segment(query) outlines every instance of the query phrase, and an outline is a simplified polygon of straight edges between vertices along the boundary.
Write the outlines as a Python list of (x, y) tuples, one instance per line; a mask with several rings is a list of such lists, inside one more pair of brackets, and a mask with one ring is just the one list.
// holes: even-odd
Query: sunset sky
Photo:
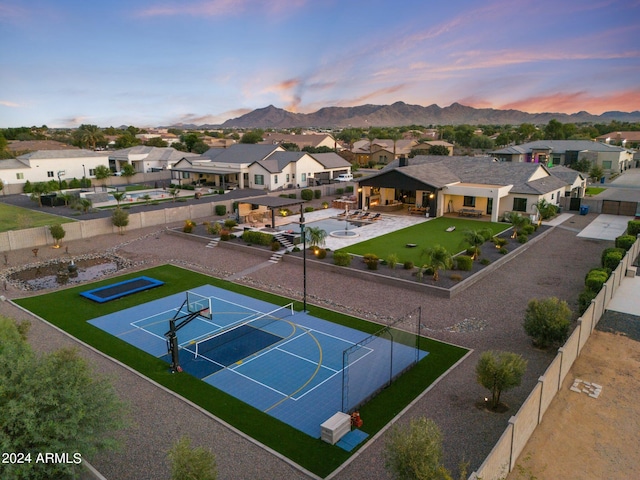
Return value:
[(528, 112), (601, 113), (612, 110), (640, 111), (640, 0), (460, 0), (438, 1), (414, 0), (126, 0), (0, 0), (0, 127), (32, 126), (73, 127), (86, 123), (102, 126), (136, 125), (140, 127), (187, 123), (218, 123), (268, 105), (306, 114), (324, 107), (403, 102), (426, 106), (434, 104), (444, 107), (456, 102), (478, 108), (516, 109)]

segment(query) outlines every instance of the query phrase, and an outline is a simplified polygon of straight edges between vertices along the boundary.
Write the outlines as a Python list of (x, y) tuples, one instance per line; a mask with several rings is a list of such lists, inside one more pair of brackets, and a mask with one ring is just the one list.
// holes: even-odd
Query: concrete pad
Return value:
[(558, 215), (551, 220), (547, 221), (542, 221), (543, 225), (553, 226), (557, 226), (567, 221), (574, 216), (574, 214), (568, 213), (563, 213), (559, 215)]
[(584, 229), (577, 235), (578, 237), (591, 238), (603, 240), (613, 240), (625, 232), (629, 221), (634, 219), (635, 217), (603, 214), (600, 214)]
[(637, 276), (633, 278), (627, 277), (623, 277), (620, 285), (615, 292), (613, 297), (610, 301), (606, 308), (609, 310), (628, 314), (640, 317), (640, 277)]

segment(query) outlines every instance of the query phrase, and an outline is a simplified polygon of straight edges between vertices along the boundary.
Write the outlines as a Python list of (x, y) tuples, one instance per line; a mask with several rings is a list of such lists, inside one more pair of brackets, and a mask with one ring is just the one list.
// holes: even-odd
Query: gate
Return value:
[(616, 215), (631, 216), (635, 216), (637, 209), (637, 202), (620, 201), (608, 200), (604, 200), (601, 213), (606, 214)]
[(570, 200), (569, 210), (572, 211), (578, 211), (580, 210), (581, 202), (581, 198), (575, 197), (571, 197)]

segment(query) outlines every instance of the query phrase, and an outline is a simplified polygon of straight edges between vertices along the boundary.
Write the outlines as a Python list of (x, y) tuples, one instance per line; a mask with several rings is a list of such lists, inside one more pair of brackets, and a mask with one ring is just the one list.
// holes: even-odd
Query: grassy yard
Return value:
[[(480, 230), (486, 228), (491, 229), (495, 235), (509, 228), (510, 224), (488, 222), (468, 219), (440, 217), (426, 222), (399, 230), (391, 233), (340, 249), (342, 251), (357, 255), (363, 255), (371, 253), (376, 255), (381, 259), (385, 259), (390, 254), (398, 255), (400, 262), (410, 261), (417, 265), (424, 263), (420, 257), (423, 249), (437, 245), (445, 247), (452, 254), (457, 254), (469, 246), (463, 242), (464, 230)], [(456, 226), (455, 230), (451, 232), (445, 231), (452, 226)], [(408, 244), (415, 244), (416, 248), (408, 248)]]
[[(171, 374), (166, 363), (85, 322), (91, 319), (203, 285), (208, 284), (281, 305), (288, 303), (288, 299), (173, 266), (167, 265), (59, 291), (16, 300), (18, 304), (108, 355), (121, 361), (157, 382), (174, 391), (321, 477), (327, 476), (355, 452), (348, 452), (305, 434), (236, 399), (188, 374)], [(452, 365), (465, 355), (468, 350), (421, 337), (419, 346), (430, 354), (362, 408), (360, 412), (365, 424), (362, 430), (373, 436)], [(80, 296), (79, 292), (136, 277), (146, 275), (165, 282), (162, 287), (145, 291), (104, 304), (93, 303)], [(380, 330), (379, 325), (310, 305), (307, 310), (314, 316), (357, 329), (369, 334)], [(296, 302), (296, 309), (301, 310), (300, 302)]]
[(588, 196), (593, 196), (597, 195), (603, 191), (607, 190), (605, 189), (607, 188), (599, 187), (587, 187), (585, 193)]
[(44, 226), (55, 224), (69, 223), (76, 221), (71, 219), (60, 217), (39, 211), (28, 209), (0, 203), (0, 232)]

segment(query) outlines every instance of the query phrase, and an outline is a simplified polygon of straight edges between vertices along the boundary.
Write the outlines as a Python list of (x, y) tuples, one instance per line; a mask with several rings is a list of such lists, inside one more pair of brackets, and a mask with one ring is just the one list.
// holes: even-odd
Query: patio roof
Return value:
[(263, 196), (258, 197), (252, 197), (243, 202), (241, 199), (240, 203), (249, 203), (255, 205), (265, 206), (270, 209), (274, 209), (291, 206), (292, 205), (302, 205), (306, 201), (299, 199), (285, 198), (281, 197)]

